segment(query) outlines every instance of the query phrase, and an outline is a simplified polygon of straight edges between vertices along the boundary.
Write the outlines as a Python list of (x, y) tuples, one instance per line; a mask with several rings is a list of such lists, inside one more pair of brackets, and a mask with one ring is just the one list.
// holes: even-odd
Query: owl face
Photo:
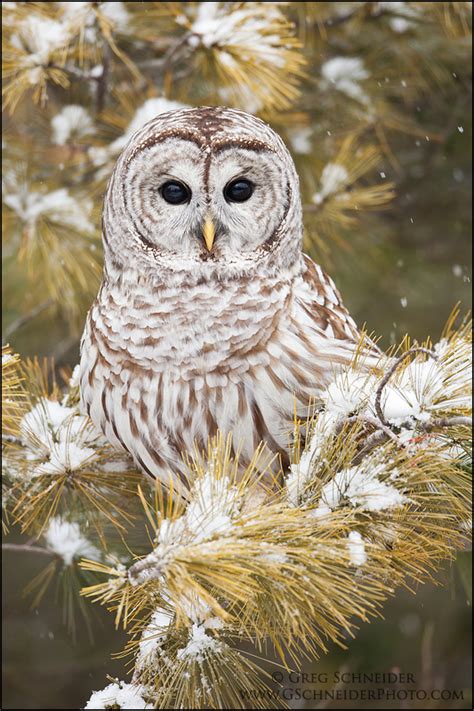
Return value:
[[(254, 117), (230, 109), (212, 108), (178, 111), (158, 116), (135, 134), (119, 159), (110, 182), (104, 212), (104, 239), (107, 249), (119, 256), (128, 267), (138, 251), (150, 266), (157, 262), (167, 268), (202, 272), (211, 269), (222, 274), (264, 260), (271, 263), (272, 256), (289, 236), (299, 244), (301, 234), (300, 203), (297, 177), (291, 157), (280, 138), (265, 124)], [(293, 230), (288, 228), (289, 217), (293, 220)]]

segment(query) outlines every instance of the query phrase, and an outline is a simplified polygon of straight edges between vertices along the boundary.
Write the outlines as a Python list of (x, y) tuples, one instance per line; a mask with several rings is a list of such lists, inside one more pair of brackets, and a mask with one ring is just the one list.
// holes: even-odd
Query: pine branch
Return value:
[(433, 429), (440, 428), (448, 428), (461, 426), (463, 427), (467, 427), (472, 429), (473, 423), (472, 417), (462, 416), (452, 416), (454, 417), (433, 418), (430, 422), (426, 423), (421, 423), (421, 429), (427, 432), (431, 432)]
[(381, 423), (388, 427), (389, 425), (385, 417), (381, 404), (382, 395), (385, 387), (403, 362), (409, 357), (418, 353), (423, 353), (428, 355), (436, 361), (437, 357), (433, 351), (427, 348), (414, 346), (408, 350), (395, 360), (391, 367), (387, 371), (381, 380), (376, 392), (375, 403), (375, 409), (378, 417)]
[(45, 548), (28, 544), (2, 543), (2, 550), (5, 551), (19, 552), (32, 553), (45, 556), (51, 557), (55, 557), (56, 553)]

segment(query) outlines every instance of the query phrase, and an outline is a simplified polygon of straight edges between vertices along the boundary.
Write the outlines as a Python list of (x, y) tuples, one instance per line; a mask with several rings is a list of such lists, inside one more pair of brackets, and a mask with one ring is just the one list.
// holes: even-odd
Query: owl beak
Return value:
[(211, 216), (208, 213), (205, 217), (204, 222), (202, 228), (202, 232), (207, 249), (210, 253), (214, 242), (215, 236), (215, 226)]

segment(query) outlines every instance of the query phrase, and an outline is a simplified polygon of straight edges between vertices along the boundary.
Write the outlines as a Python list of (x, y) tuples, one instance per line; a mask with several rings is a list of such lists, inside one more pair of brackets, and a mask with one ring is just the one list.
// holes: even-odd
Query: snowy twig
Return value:
[(375, 418), (365, 415), (354, 415), (342, 421), (341, 425), (346, 423), (351, 424), (357, 422), (364, 422), (377, 428), (372, 434), (368, 436), (360, 450), (353, 459), (353, 464), (359, 464), (368, 453), (387, 440), (393, 440), (397, 445), (403, 449), (404, 445), (392, 430), (387, 426)]
[[(407, 356), (419, 352), (423, 352), (436, 359), (435, 354), (428, 349), (420, 347), (413, 347), (397, 359), (381, 381), (377, 391), (375, 406), (377, 411), (378, 419), (365, 414), (355, 415), (341, 419), (336, 428), (336, 434), (339, 434), (345, 425), (359, 422), (368, 424), (376, 428), (374, 432), (369, 435), (354, 458), (353, 463), (358, 465), (366, 455), (375, 448), (386, 441), (391, 440), (403, 449), (404, 445), (397, 435), (390, 427), (384, 417), (380, 402), (383, 390), (392, 375)], [(428, 433), (437, 428), (446, 428), (458, 426), (472, 427), (472, 418), (467, 416), (454, 416), (437, 418), (425, 423), (418, 422), (418, 428), (423, 432)]]
[(355, 415), (342, 420), (339, 426), (336, 431), (339, 432), (344, 424), (352, 424), (356, 422), (364, 422), (374, 426), (388, 438), (393, 440), (399, 444), (400, 443), (396, 435), (390, 428), (390, 427), (376, 419), (368, 415)]
[(151, 560), (149, 556), (145, 557), (147, 558), (142, 559), (131, 565), (128, 571), (128, 578), (132, 584), (139, 582), (143, 575), (141, 575), (144, 571), (153, 570), (154, 574), (150, 573), (149, 577), (157, 577), (160, 573), (158, 560)]
[(438, 428), (443, 428), (459, 426), (464, 426), (472, 428), (473, 422), (472, 417), (466, 416), (455, 416), (453, 417), (448, 417), (436, 418), (427, 423), (422, 424), (422, 428), (425, 432), (429, 432), (433, 429)]
[(2, 543), (2, 551), (7, 550), (17, 552), (29, 552), (47, 556), (52, 557), (56, 556), (56, 553), (48, 549), (37, 546), (26, 544)]
[[(400, 439), (386, 427), (381, 428), (379, 423), (379, 428), (369, 436), (365, 442), (363, 447), (353, 459), (353, 464), (359, 464), (366, 455), (375, 448), (389, 439), (395, 440), (400, 447), (404, 446)], [(466, 426), (472, 428), (472, 417), (457, 416), (459, 417), (450, 417), (438, 418), (426, 423), (418, 423), (418, 426), (421, 431), (428, 433), (437, 428), (445, 428), (457, 426)], [(350, 420), (365, 419), (371, 419), (362, 417), (360, 418), (350, 418)]]
[[(360, 464), (365, 457), (374, 449), (389, 439), (388, 435), (386, 430), (378, 429), (369, 436), (366, 439), (363, 446), (353, 458), (351, 463), (354, 465)], [(395, 439), (399, 447), (403, 447), (404, 446), (396, 436), (391, 432), (391, 439)]]
[(377, 415), (381, 423), (388, 427), (390, 426), (386, 419), (381, 406), (381, 398), (385, 387), (402, 362), (409, 356), (419, 353), (425, 353), (437, 361), (437, 356), (432, 350), (422, 347), (414, 346), (397, 358), (381, 380), (376, 392), (375, 402), (374, 404)]

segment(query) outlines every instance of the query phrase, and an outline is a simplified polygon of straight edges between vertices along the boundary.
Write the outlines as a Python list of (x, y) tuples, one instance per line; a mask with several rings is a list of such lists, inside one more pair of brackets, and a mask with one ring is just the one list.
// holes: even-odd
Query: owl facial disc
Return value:
[(245, 273), (252, 274), (257, 270), (276, 271), (282, 266), (296, 265), (301, 259), (302, 223), (298, 179), (292, 159), (281, 138), (264, 121), (240, 111), (219, 106), (179, 110), (158, 115), (133, 135), (118, 160), (109, 184), (104, 211), (104, 239), (107, 264), (114, 264), (119, 272), (128, 269), (131, 263), (137, 263), (142, 279), (149, 273), (154, 281), (170, 272), (183, 274), (186, 279), (205, 280), (234, 278)]

